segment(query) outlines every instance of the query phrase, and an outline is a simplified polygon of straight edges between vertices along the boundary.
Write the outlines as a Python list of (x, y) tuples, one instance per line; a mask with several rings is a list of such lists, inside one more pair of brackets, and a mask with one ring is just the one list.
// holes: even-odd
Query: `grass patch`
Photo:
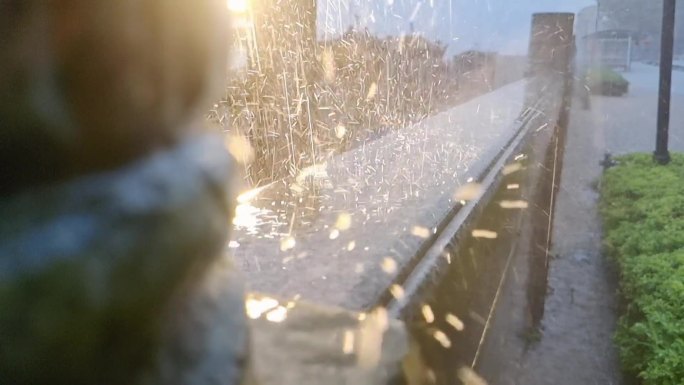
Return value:
[(650, 154), (634, 154), (618, 158), (619, 165), (606, 171), (602, 180), (600, 209), (604, 225), (604, 246), (607, 253), (616, 259), (620, 268), (621, 292), (627, 304), (619, 323), (615, 339), (619, 348), (622, 362), (626, 371), (637, 376), (646, 385), (680, 385), (684, 379), (684, 154), (674, 154), (671, 164), (664, 166), (655, 165)]

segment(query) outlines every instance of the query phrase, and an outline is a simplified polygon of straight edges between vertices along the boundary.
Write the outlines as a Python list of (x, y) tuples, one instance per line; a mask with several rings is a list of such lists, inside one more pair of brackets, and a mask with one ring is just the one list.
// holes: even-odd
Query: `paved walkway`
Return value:
[[(553, 254), (557, 257), (551, 262), (549, 274), (549, 294), (546, 301), (544, 318), (542, 322), (543, 334), (540, 342), (524, 353), (508, 383), (521, 384), (622, 384), (618, 355), (612, 341), (617, 319), (616, 279), (611, 264), (600, 254), (601, 242), (601, 225), (597, 210), (598, 196), (596, 185), (602, 172), (599, 163), (606, 151), (617, 154), (639, 151), (652, 152), (654, 147), (658, 73), (656, 67), (637, 64), (632, 72), (624, 75), (632, 82), (629, 94), (619, 98), (593, 96), (591, 111), (583, 110), (575, 103), (567, 138), (560, 190), (557, 199), (553, 233)], [(670, 139), (671, 150), (684, 150), (684, 74), (675, 72)]]
[[(632, 71), (623, 75), (630, 81), (630, 90), (628, 94), (622, 97), (593, 97), (591, 111), (576, 111), (572, 130), (576, 131), (589, 130), (588, 135), (592, 135), (589, 142), (600, 152), (606, 151), (616, 154), (628, 153), (637, 151), (652, 152), (655, 147), (658, 81), (658, 67), (636, 63)], [(670, 150), (684, 151), (684, 72), (674, 71), (673, 76), (672, 103), (670, 129)], [(570, 147), (568, 151), (573, 151)]]
[[(544, 317), (542, 321), (542, 337), (538, 345), (532, 347), (523, 358), (516, 384), (603, 384), (621, 384), (619, 361), (612, 339), (617, 319), (616, 282), (609, 272), (608, 263), (600, 254), (601, 242), (601, 232), (600, 219), (597, 212), (598, 194), (595, 183), (603, 172), (599, 164), (605, 149), (606, 140), (605, 135), (610, 117), (617, 113), (616, 109), (627, 107), (629, 100), (610, 100), (596, 97), (593, 101), (593, 111), (573, 110), (566, 145), (560, 190), (557, 196), (553, 233), (553, 249), (549, 272), (549, 293), (546, 300)], [(605, 117), (598, 125), (596, 116)]]

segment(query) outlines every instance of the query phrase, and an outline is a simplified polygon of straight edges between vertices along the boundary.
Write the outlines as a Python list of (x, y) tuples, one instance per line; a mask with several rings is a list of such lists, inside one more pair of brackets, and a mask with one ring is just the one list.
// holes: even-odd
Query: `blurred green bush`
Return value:
[(609, 96), (621, 96), (628, 92), (629, 86), (629, 82), (618, 72), (608, 67), (590, 68), (585, 75), (585, 81), (592, 93)]
[(604, 246), (607, 253), (616, 259), (620, 268), (621, 292), (626, 304), (615, 338), (625, 370), (637, 376), (646, 385), (680, 385), (684, 379), (684, 154), (674, 154), (671, 163), (665, 167), (654, 163), (650, 154), (633, 154), (618, 158), (618, 165), (606, 171), (602, 180), (600, 209), (604, 225)]

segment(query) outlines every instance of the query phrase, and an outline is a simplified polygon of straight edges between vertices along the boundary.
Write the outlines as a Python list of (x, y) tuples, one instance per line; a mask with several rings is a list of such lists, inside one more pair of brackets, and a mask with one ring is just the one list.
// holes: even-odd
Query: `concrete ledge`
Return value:
[[(517, 133), (514, 122), (525, 108), (527, 80), (513, 83), (378, 139), (353, 150), (331, 158), (325, 163), (301, 171), (298, 177), (274, 183), (244, 195), (237, 210), (237, 228), (234, 232), (233, 251), (239, 267), (246, 274), (248, 289), (284, 296), (300, 295), (306, 300), (334, 305), (353, 310), (364, 310), (374, 307), (387, 289), (415, 262), (414, 258), (457, 204), (453, 194), (471, 179), (478, 179)], [(341, 218), (346, 219), (346, 226), (338, 226)]]
[(297, 385), (340, 384), (369, 385), (386, 384), (402, 375), (402, 367), (410, 345), (408, 336), (402, 322), (388, 318), (386, 312), (382, 309), (369, 313), (360, 313), (293, 300), (280, 300), (261, 294), (250, 294), (247, 299), (247, 312), (251, 320), (254, 371), (255, 383), (262, 385)]

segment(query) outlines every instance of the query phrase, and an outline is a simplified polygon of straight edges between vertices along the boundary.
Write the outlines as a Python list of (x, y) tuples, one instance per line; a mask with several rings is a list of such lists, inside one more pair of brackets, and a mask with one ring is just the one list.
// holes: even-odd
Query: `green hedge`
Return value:
[(586, 86), (588, 86), (592, 93), (606, 95), (612, 95), (617, 96), (625, 94), (628, 90), (629, 86), (629, 81), (624, 78), (619, 72), (607, 67), (600, 67), (598, 68), (592, 68), (587, 71), (585, 77)]
[(601, 82), (609, 82), (622, 85), (625, 85), (629, 83), (620, 73), (608, 67), (600, 67), (598, 68), (592, 68), (587, 71), (587, 79), (590, 84), (597, 84)]
[(640, 378), (645, 385), (680, 385), (684, 383), (684, 154), (674, 154), (672, 162), (666, 166), (655, 165), (650, 154), (634, 154), (618, 158), (618, 165), (606, 171), (602, 180), (600, 209), (604, 223), (604, 249), (618, 261), (621, 274), (621, 291), (626, 303), (626, 307), (619, 323), (616, 338), (624, 368)]

